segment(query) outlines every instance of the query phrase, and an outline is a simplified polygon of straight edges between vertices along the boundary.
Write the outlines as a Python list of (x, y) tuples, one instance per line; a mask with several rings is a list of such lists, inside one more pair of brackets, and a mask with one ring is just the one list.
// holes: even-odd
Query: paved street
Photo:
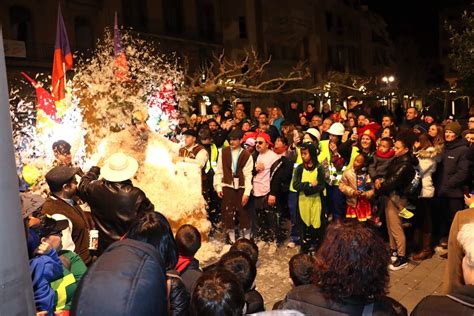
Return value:
[(440, 292), (446, 260), (439, 257), (437, 253), (433, 258), (423, 261), (420, 263), (410, 263), (408, 268), (395, 272), (391, 272), (391, 278), (390, 283), (389, 296), (397, 300), (401, 303), (411, 312), (418, 302), (424, 297), (431, 294), (440, 294)]
[[(424, 261), (420, 263), (411, 262), (407, 268), (390, 274), (391, 278), (390, 282), (389, 295), (400, 302), (411, 312), (418, 302), (427, 295), (439, 293), (444, 271), (446, 260), (441, 259), (437, 253), (433, 258)], [(257, 288), (263, 296), (265, 301), (266, 309), (270, 310), (275, 302), (281, 300), (290, 289), (288, 269), (288, 263), (291, 256), (297, 253), (297, 249), (289, 249), (285, 248), (277, 249), (271, 246), (266, 246), (260, 245), (260, 264), (258, 268), (257, 278), (256, 282)]]

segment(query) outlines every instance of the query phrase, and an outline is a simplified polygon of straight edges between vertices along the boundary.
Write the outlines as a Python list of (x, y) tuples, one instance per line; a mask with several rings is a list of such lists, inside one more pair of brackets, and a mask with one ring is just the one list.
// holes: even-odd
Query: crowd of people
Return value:
[(401, 304), (386, 296), (390, 272), (406, 268), (409, 260), (420, 261), (432, 257), (436, 249), (446, 249), (447, 265), (444, 283), (446, 296), (424, 298), (412, 313), (416, 316), (444, 310), (444, 314), (472, 314), (474, 298), (474, 209), (474, 197), (471, 193), (474, 167), (474, 106), (470, 110), (468, 121), (440, 118), (433, 107), (407, 108), (403, 117), (396, 116), (384, 107), (362, 103), (356, 97), (349, 97), (347, 108), (335, 110), (325, 103), (320, 112), (310, 102), (302, 112), (297, 102), (291, 102), (285, 114), (279, 107), (253, 108), (250, 115), (242, 102), (231, 106), (213, 104), (210, 115), (181, 116), (173, 138), (184, 141), (178, 159), (201, 167), (201, 186), (212, 227), (209, 237), (218, 238), (223, 235), (232, 248), (215, 263), (202, 267), (195, 256), (201, 245), (202, 232), (190, 225), (183, 225), (174, 234), (168, 221), (132, 181), (139, 167), (137, 160), (120, 152), (112, 155), (102, 165), (83, 172), (71, 161), (70, 145), (62, 140), (53, 145), (56, 161), (55, 166), (44, 176), (50, 191), (46, 199), (27, 191), (22, 193), (23, 212), (37, 312), (85, 315), (237, 315), (264, 312), (264, 300), (254, 284), (259, 267), (257, 240), (300, 250), (289, 262), (289, 276), (294, 288), (273, 308), (289, 315), (307, 314), (312, 315), (406, 315), (407, 311)]

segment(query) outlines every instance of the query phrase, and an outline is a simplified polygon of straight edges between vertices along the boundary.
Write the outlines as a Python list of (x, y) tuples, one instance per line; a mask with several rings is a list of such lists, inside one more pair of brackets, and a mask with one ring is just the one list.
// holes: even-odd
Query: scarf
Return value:
[(388, 159), (393, 157), (395, 153), (395, 152), (393, 148), (391, 149), (386, 153), (382, 153), (377, 149), (375, 154), (376, 154), (377, 157), (385, 159)]
[(281, 155), (285, 153), (287, 151), (288, 147), (289, 146), (285, 146), (278, 148), (274, 148), (273, 150), (276, 154)]
[(181, 255), (178, 257), (178, 261), (175, 268), (178, 273), (180, 273), (185, 270), (190, 263), (194, 258), (194, 257), (190, 256), (192, 257), (182, 256)]

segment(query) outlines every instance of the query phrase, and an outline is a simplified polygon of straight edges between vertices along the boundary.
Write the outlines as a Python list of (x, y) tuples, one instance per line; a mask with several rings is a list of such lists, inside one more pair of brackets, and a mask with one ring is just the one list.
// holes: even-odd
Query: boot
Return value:
[(414, 255), (413, 256), (413, 260), (418, 261), (427, 260), (425, 259), (431, 258), (433, 254), (433, 250), (431, 246), (431, 234), (423, 234), (423, 246), (422, 250)]
[(423, 241), (423, 237), (421, 229), (417, 228), (415, 228), (413, 232), (413, 241), (414, 251), (419, 252), (424, 249)]

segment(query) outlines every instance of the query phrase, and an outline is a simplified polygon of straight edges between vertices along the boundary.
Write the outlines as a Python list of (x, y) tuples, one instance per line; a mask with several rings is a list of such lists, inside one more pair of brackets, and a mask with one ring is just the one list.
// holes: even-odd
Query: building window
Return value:
[(14, 40), (28, 42), (28, 40), (31, 40), (31, 21), (32, 23), (31, 13), (29, 9), (19, 6), (12, 6), (9, 13), (10, 17), (11, 37)]
[(325, 13), (326, 23), (326, 27), (328, 32), (330, 32), (332, 30), (333, 26), (333, 16), (331, 12), (327, 12)]
[(75, 29), (76, 50), (85, 50), (93, 48), (93, 35), (91, 23), (89, 19), (85, 17), (77, 16), (74, 21)]
[(202, 38), (211, 41), (215, 41), (215, 22), (214, 5), (211, 3), (204, 3), (204, 0), (198, 0), (197, 3), (198, 25), (199, 35)]
[(122, 4), (124, 24), (135, 29), (139, 31), (146, 31), (148, 23), (147, 6), (147, 0), (122, 0)]
[(183, 33), (184, 29), (183, 27), (184, 23), (183, 18), (183, 0), (163, 0), (163, 8), (165, 24), (165, 30), (167, 33), (176, 34), (178, 35)]
[(244, 16), (240, 16), (239, 19), (239, 35), (240, 39), (247, 39), (247, 34), (246, 17)]

